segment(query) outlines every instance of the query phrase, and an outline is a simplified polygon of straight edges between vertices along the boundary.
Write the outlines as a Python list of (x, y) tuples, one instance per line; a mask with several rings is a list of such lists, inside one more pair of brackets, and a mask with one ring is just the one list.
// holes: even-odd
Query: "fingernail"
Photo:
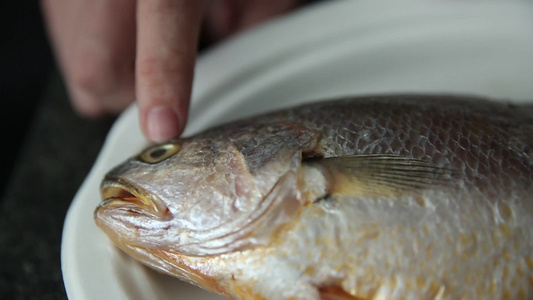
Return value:
[(178, 129), (179, 121), (177, 116), (175, 112), (169, 107), (164, 106), (160, 106), (151, 109), (148, 113), (147, 118), (147, 129), (148, 139), (154, 142), (159, 143), (166, 141), (172, 138), (175, 138), (178, 134)]

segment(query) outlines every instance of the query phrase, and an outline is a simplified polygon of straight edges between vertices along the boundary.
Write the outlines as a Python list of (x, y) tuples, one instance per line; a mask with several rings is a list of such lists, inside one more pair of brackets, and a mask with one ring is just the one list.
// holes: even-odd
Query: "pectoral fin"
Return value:
[(397, 196), (401, 194), (414, 192), (437, 187), (449, 185), (454, 176), (451, 169), (439, 166), (430, 161), (403, 157), (396, 155), (359, 155), (357, 156), (335, 157), (316, 160), (308, 163), (314, 164), (323, 170), (328, 182), (328, 191), (330, 195), (377, 196)]
[(364, 300), (364, 298), (362, 298), (351, 295), (344, 291), (342, 287), (338, 286), (330, 286), (332, 287), (327, 286), (329, 287), (320, 288), (319, 291), (320, 296), (320, 300)]

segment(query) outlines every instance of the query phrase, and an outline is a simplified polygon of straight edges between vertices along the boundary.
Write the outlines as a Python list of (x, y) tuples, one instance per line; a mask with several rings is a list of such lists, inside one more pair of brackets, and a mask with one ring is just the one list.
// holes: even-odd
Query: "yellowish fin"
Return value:
[(328, 194), (333, 195), (370, 196), (379, 196), (392, 197), (437, 187), (448, 186), (455, 175), (451, 169), (439, 166), (430, 161), (403, 157), (396, 155), (358, 155), (354, 156), (337, 157), (314, 160), (309, 163), (317, 166), (323, 170), (328, 182)]

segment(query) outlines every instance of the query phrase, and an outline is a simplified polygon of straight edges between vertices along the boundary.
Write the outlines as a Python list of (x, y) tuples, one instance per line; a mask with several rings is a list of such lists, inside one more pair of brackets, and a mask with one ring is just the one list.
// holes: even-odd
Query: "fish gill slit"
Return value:
[(302, 157), (301, 161), (304, 162), (310, 162), (319, 160), (324, 158), (324, 154), (315, 150), (311, 150), (309, 151), (303, 151), (301, 155)]
[(331, 194), (327, 193), (324, 194), (318, 197), (314, 200), (313, 204), (316, 204), (322, 202), (331, 201)]

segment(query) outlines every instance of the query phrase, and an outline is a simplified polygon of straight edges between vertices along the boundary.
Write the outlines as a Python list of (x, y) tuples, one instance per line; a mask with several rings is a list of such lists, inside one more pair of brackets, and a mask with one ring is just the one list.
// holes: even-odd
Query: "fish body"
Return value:
[(533, 121), (533, 108), (460, 96), (399, 95), (354, 98), (312, 103), (222, 125), (193, 136), (150, 147), (110, 171), (102, 183), (103, 201), (95, 211), (96, 223), (118, 247), (149, 266), (232, 299), (533, 299)]

